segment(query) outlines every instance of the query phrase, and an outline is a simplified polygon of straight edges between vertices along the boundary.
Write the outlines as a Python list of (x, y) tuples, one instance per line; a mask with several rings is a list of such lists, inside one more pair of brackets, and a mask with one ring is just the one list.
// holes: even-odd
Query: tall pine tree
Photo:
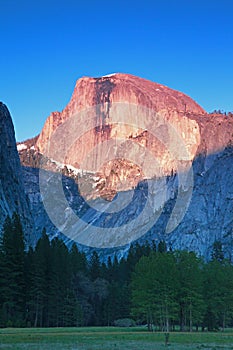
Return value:
[(25, 282), (25, 249), (24, 236), (22, 227), (19, 216), (14, 212), (12, 218), (8, 217), (6, 219), (3, 228), (3, 233), (0, 246), (1, 264), (1, 276), (0, 278), (2, 283), (1, 292), (1, 305), (3, 318), (2, 322), (6, 325), (24, 325), (26, 308)]

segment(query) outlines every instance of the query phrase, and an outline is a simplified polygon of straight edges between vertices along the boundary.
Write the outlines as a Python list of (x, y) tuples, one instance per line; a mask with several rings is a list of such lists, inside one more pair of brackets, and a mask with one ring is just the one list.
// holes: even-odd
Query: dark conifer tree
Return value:
[(163, 253), (167, 252), (167, 248), (166, 243), (163, 239), (163, 241), (160, 241), (158, 245), (158, 252)]
[(65, 306), (65, 301), (68, 295), (70, 295), (70, 291), (71, 271), (69, 267), (69, 254), (68, 250), (66, 246), (62, 241), (56, 238), (51, 241), (51, 273), (49, 283), (50, 285), (48, 299), (48, 310), (49, 324), (56, 327), (63, 326), (65, 322), (64, 318), (66, 313)]
[(212, 253), (211, 256), (212, 260), (216, 260), (220, 262), (222, 262), (224, 259), (224, 255), (221, 241), (216, 240), (213, 245)]
[(97, 252), (95, 251), (94, 251), (91, 256), (89, 266), (89, 271), (91, 280), (94, 281), (99, 277), (100, 277), (100, 269), (101, 269), (99, 257)]
[(34, 273), (33, 284), (31, 290), (31, 295), (32, 297), (31, 304), (33, 307), (33, 312), (34, 316), (33, 325), (36, 327), (50, 326), (48, 314), (49, 306), (49, 297), (51, 286), (52, 263), (51, 248), (49, 239), (44, 228), (42, 235), (37, 244), (35, 249), (34, 256)]
[(3, 234), (1, 242), (1, 255), (2, 265), (0, 278), (3, 284), (1, 291), (2, 307), (3, 321), (7, 325), (23, 325), (25, 320), (25, 272), (24, 268), (25, 256), (25, 249), (24, 236), (19, 216), (15, 213), (14, 213), (11, 219), (7, 217), (3, 227)]
[(34, 250), (30, 246), (27, 253), (26, 252), (25, 261), (25, 283), (26, 303), (26, 326), (30, 328), (33, 324), (33, 315), (34, 305), (32, 304), (34, 299), (32, 297), (32, 290), (34, 275), (35, 268), (34, 265)]
[(79, 251), (77, 245), (75, 244), (73, 244), (70, 250), (70, 264), (71, 274), (73, 275), (77, 273), (79, 271), (87, 271), (87, 260), (86, 255), (82, 252)]

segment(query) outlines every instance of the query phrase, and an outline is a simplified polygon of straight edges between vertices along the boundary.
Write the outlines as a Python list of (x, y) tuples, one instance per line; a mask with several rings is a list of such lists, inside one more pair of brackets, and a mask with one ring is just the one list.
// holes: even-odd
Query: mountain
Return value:
[(13, 212), (17, 212), (20, 216), (23, 227), (26, 234), (25, 237), (27, 245), (35, 245), (35, 238), (33, 234), (33, 228), (34, 222), (30, 210), (30, 204), (25, 192), (19, 156), (17, 151), (13, 123), (9, 112), (6, 106), (2, 103), (0, 103), (0, 132), (1, 136), (0, 141), (0, 162), (1, 166), (0, 179), (0, 229), (1, 229), (7, 215), (12, 216)]
[(165, 240), (170, 247), (193, 250), (207, 257), (215, 240), (222, 240), (226, 254), (232, 255), (232, 201), (233, 197), (232, 168), (233, 117), (217, 113), (209, 114), (189, 97), (182, 93), (144, 79), (126, 74), (113, 74), (98, 78), (85, 77), (78, 80), (70, 101), (62, 112), (54, 112), (47, 119), (39, 136), (18, 145), (21, 161), (24, 166), (24, 181), (35, 219), (37, 233), (41, 231), (44, 223), (50, 236), (61, 235), (67, 243), (73, 240), (86, 247), (90, 246), (110, 251), (118, 249), (118, 254), (124, 254), (132, 240)]
[[(38, 155), (42, 154), (55, 161), (59, 164), (65, 164), (69, 169), (74, 170), (80, 169), (95, 174), (99, 181), (95, 186), (88, 186), (85, 180), (85, 188), (86, 196), (94, 198), (99, 195), (112, 199), (117, 192), (135, 187), (144, 177), (163, 176), (177, 171), (177, 161), (183, 160), (192, 161), (200, 141), (200, 134), (198, 124), (192, 117), (206, 114), (204, 110), (188, 96), (164, 86), (133, 76), (125, 74), (114, 74), (99, 78), (82, 78), (77, 81), (71, 100), (62, 112), (54, 112), (48, 117), (40, 134), (30, 149), (24, 144), (19, 145), (21, 158), (24, 165), (36, 165), (38, 157), (34, 156), (34, 148)], [(179, 132), (181, 146), (177, 144), (176, 135), (172, 135), (175, 129)], [(152, 155), (160, 163), (159, 168), (151, 159)], [(170, 155), (171, 151), (180, 155), (182, 159)], [(186, 152), (179, 152), (182, 145), (184, 145)]]
[[(176, 165), (166, 144), (171, 136), (171, 125), (179, 130), (183, 142), (187, 147), (189, 160), (193, 160), (200, 137), (197, 123), (189, 116), (196, 115), (204, 115), (205, 111), (186, 95), (163, 86), (137, 77), (125, 74), (114, 74), (99, 78), (89, 78), (85, 77), (78, 80), (71, 99), (66, 108), (61, 112), (52, 113), (47, 119), (35, 146), (39, 153), (44, 154), (48, 151), (47, 147), (49, 143), (49, 157), (76, 168), (95, 172), (101, 179), (102, 186), (105, 192), (115, 195), (117, 191), (129, 189), (136, 185), (147, 174), (142, 174), (143, 170), (149, 173), (149, 177), (156, 175), (169, 174), (171, 169), (175, 170)], [(160, 162), (161, 168), (156, 170), (151, 163), (151, 158), (148, 152)], [(51, 136), (56, 130), (58, 140), (51, 140)], [(64, 155), (64, 148), (67, 149)]]

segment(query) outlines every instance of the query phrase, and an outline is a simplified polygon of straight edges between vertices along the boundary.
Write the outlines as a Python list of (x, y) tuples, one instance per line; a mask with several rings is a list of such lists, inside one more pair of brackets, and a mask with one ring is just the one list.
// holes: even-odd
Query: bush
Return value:
[(13, 324), (12, 320), (8, 320), (6, 323), (6, 327), (9, 328), (13, 327)]
[(132, 327), (136, 325), (135, 321), (132, 319), (126, 318), (122, 318), (124, 319), (119, 319), (114, 321), (114, 326), (119, 327)]

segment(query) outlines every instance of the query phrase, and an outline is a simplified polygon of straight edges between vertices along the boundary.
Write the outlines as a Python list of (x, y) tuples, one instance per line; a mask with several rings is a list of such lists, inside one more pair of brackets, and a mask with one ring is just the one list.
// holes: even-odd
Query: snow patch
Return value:
[(20, 151), (27, 149), (27, 145), (23, 143), (22, 144), (18, 144), (17, 146), (17, 150)]
[(100, 179), (99, 175), (97, 178), (97, 176), (93, 176), (93, 180), (95, 181), (99, 181)]
[(80, 169), (73, 166), (69, 164), (62, 164), (62, 167), (66, 166), (68, 170), (72, 171), (75, 175), (79, 175), (79, 174), (81, 175), (92, 174), (90, 175), (95, 174), (95, 172), (88, 170), (84, 169)]
[(118, 73), (112, 73), (107, 75), (101, 76), (104, 77), (109, 77), (114, 76)]
[(67, 164), (64, 165), (66, 166), (68, 170), (72, 171), (73, 173), (77, 175), (82, 173), (82, 170), (74, 167), (74, 166)]

